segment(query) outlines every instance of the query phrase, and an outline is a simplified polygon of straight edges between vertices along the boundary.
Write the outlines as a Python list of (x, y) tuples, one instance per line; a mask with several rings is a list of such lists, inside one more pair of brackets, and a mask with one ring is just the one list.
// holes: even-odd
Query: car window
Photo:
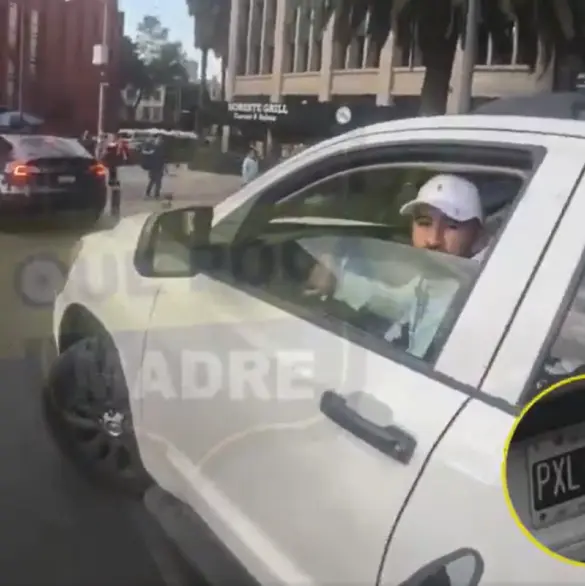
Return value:
[(58, 137), (34, 136), (24, 136), (14, 139), (13, 144), (16, 156), (26, 159), (60, 157), (80, 157), (87, 158), (88, 154), (85, 148), (76, 140)]
[[(411, 218), (399, 215), (400, 206), (415, 197), (420, 187), (429, 179), (440, 173), (448, 173), (471, 178), (484, 194), (495, 193), (496, 203), (485, 194), (486, 208), (499, 212), (513, 202), (523, 185), (523, 178), (516, 170), (477, 165), (445, 165), (426, 163), (395, 165), (390, 164), (349, 170), (321, 180), (282, 198), (267, 209), (259, 209), (253, 241), (233, 247), (232, 279), (277, 303), (284, 303), (287, 309), (330, 327), (341, 326), (376, 344), (380, 351), (398, 350), (426, 362), (434, 361), (472, 285), (481, 269), (481, 262), (472, 257), (464, 258), (411, 246)], [(487, 243), (478, 238), (478, 246), (484, 247)]]
[(583, 276), (570, 303), (569, 308), (563, 319), (559, 330), (546, 354), (542, 364), (537, 370), (534, 381), (529, 385), (531, 393), (522, 400), (529, 400), (534, 394), (561, 379), (570, 376), (585, 373), (585, 276)]
[[(281, 201), (275, 206), (271, 222), (276, 223), (295, 221), (320, 225), (336, 223), (342, 225), (363, 223), (375, 225), (385, 225), (395, 227), (395, 240), (407, 242), (409, 222), (397, 213), (401, 205), (416, 196), (418, 189), (437, 171), (418, 167), (411, 168), (380, 167), (355, 172), (349, 175), (341, 175), (324, 182), (302, 195), (296, 194)], [(510, 207), (521, 187), (523, 181), (518, 176), (499, 173), (461, 170), (458, 175), (471, 181), (478, 187), (486, 220), (484, 239), (478, 243), (478, 248), (484, 247), (502, 226)]]

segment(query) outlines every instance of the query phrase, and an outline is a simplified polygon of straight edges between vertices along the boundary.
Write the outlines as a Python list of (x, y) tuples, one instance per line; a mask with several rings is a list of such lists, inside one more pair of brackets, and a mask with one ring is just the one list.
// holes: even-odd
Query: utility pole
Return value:
[(479, 0), (467, 0), (467, 11), (465, 35), (465, 44), (463, 50), (458, 106), (458, 113), (463, 114), (467, 113), (471, 110), (473, 79), (477, 50), (478, 25), (479, 17)]
[(106, 99), (106, 92), (108, 85), (106, 77), (109, 60), (109, 45), (108, 41), (109, 17), (109, 13), (108, 0), (102, 0), (103, 4), (102, 29), (102, 33), (101, 56), (97, 64), (100, 68), (99, 100), (98, 105), (97, 138), (97, 143), (96, 148), (99, 148), (100, 143), (104, 130), (105, 105)]
[(25, 2), (19, 5), (19, 24), (18, 28), (19, 44), (19, 63), (18, 86), (18, 102), (19, 122), (22, 124), (24, 116), (24, 92), (25, 60), (26, 53), (25, 48), (26, 16), (25, 18), (26, 8)]

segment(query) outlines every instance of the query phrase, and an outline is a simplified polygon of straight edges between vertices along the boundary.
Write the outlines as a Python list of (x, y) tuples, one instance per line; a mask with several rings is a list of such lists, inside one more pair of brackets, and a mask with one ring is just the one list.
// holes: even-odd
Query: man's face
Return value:
[(480, 234), (480, 224), (476, 219), (465, 222), (458, 222), (450, 218), (437, 209), (430, 206), (421, 206), (414, 213), (412, 227), (412, 243), (414, 247), (433, 250), (462, 257), (471, 257), (473, 246)]

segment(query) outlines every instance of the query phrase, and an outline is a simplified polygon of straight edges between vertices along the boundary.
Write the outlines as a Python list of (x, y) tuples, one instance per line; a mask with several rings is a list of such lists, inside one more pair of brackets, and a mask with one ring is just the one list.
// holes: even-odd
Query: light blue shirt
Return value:
[(408, 353), (419, 358), (424, 357), (433, 341), (451, 303), (461, 284), (456, 278), (429, 279), (422, 275), (401, 286), (391, 286), (369, 276), (367, 268), (354, 256), (349, 251), (345, 251), (334, 270), (337, 278), (337, 287), (333, 298), (348, 304), (356, 310), (364, 308), (383, 318), (387, 318), (393, 324), (383, 337), (390, 342), (400, 338), (403, 327), (408, 327), (409, 337)]
[(242, 181), (246, 184), (253, 180), (258, 174), (259, 168), (258, 161), (248, 155), (244, 160), (242, 166)]

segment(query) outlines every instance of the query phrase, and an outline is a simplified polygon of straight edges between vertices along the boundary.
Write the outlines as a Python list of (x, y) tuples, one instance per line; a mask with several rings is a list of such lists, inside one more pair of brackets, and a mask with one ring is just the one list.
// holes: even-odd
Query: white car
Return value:
[[(449, 116), (388, 122), (357, 130), (310, 148), (271, 169), (214, 208), (190, 207), (123, 219), (116, 228), (86, 236), (79, 243), (65, 287), (56, 301), (53, 332), (59, 351), (43, 395), (46, 415), (59, 445), (92, 477), (140, 498), (210, 583), (423, 585), (583, 584), (585, 570), (542, 552), (514, 522), (503, 491), (502, 466), (505, 443), (521, 407), (546, 383), (579, 371), (585, 362), (585, 316), (582, 311), (585, 241), (585, 122), (512, 117)], [(585, 429), (574, 430), (585, 414), (564, 409), (561, 398), (549, 401), (557, 439), (569, 423), (575, 452), (552, 450), (550, 424), (534, 427), (510, 448), (510, 496), (521, 519), (540, 543), (575, 560), (585, 560), (584, 492), (580, 488), (560, 494), (549, 484), (535, 486), (528, 470), (551, 456), (578, 459), (585, 444)], [(399, 204), (437, 171), (467, 176), (478, 185), (488, 219), (481, 259), (460, 259), (409, 247), (409, 226), (396, 214)], [(421, 358), (381, 335), (396, 316), (392, 289), (421, 273), (447, 285), (453, 293), (429, 351)], [(317, 262), (347, 259), (347, 243), (364, 262), (346, 264), (342, 276), (349, 292), (343, 299), (311, 291), (306, 279)], [(388, 291), (383, 309), (370, 304), (374, 285)]]

